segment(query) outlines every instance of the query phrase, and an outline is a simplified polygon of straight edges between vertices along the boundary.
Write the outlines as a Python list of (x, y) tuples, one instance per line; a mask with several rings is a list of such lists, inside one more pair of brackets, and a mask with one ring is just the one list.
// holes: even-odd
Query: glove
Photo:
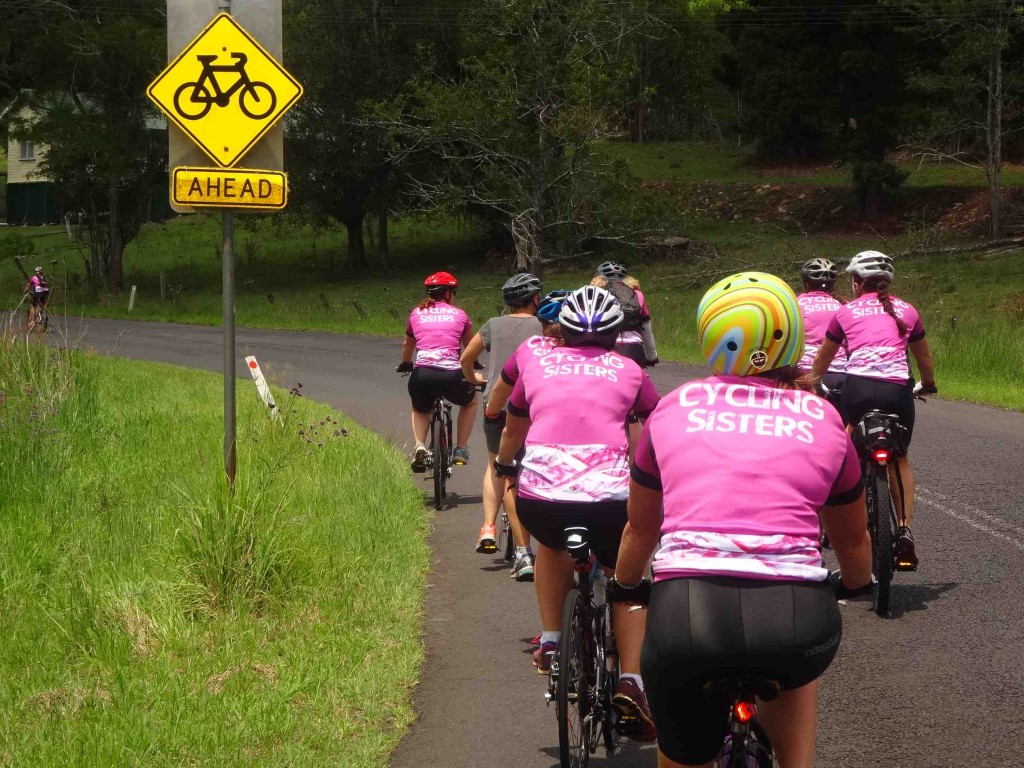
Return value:
[(396, 372), (401, 373), (411, 373), (414, 369), (413, 363), (403, 361), (395, 368)]
[(829, 574), (828, 580), (837, 600), (844, 600), (872, 594), (875, 588), (875, 583), (874, 576), (865, 586), (855, 589), (849, 589), (843, 584), (840, 571), (836, 570)]
[(501, 477), (516, 478), (521, 468), (519, 462), (515, 461), (510, 465), (502, 464), (496, 458), (492, 465), (495, 475)]
[(938, 390), (935, 384), (926, 385), (920, 382), (918, 382), (913, 389), (913, 394), (916, 396), (923, 394), (937, 394)]
[(606, 586), (606, 600), (610, 603), (624, 603), (645, 606), (649, 604), (651, 588), (651, 580), (644, 578), (636, 585), (625, 587), (613, 576)]
[(659, 364), (661, 358), (655, 357), (654, 359), (650, 359), (646, 360), (646, 367), (653, 367)]
[(485, 366), (478, 360), (476, 360), (473, 365), (473, 369), (476, 370), (484, 370)]

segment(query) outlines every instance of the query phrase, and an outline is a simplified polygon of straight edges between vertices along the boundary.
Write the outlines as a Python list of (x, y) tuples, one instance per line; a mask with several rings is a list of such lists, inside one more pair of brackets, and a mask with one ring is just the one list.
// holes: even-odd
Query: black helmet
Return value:
[(502, 286), (503, 301), (510, 306), (519, 306), (527, 303), (532, 297), (540, 294), (542, 288), (540, 279), (529, 273), (521, 273), (513, 276)]
[(628, 273), (625, 266), (619, 262), (607, 261), (600, 264), (597, 268), (595, 274), (608, 279), (616, 279), (620, 280), (626, 277)]
[(813, 283), (833, 284), (836, 280), (838, 273), (836, 265), (829, 260), (822, 258), (814, 258), (804, 263), (801, 270), (801, 274), (804, 279)]

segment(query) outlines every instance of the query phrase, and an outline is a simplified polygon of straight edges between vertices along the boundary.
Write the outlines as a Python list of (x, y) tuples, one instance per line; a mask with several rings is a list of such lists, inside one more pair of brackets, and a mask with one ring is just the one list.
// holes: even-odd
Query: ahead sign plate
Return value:
[(215, 17), (211, 22), (152, 83), (147, 92), (152, 100), (219, 165), (229, 168), (238, 162), (301, 96), (303, 87), (228, 14), (222, 13)]
[(284, 173), (264, 170), (179, 167), (174, 169), (171, 187), (171, 198), (176, 204), (187, 207), (268, 210), (279, 210), (285, 207), (287, 194), (287, 181)]

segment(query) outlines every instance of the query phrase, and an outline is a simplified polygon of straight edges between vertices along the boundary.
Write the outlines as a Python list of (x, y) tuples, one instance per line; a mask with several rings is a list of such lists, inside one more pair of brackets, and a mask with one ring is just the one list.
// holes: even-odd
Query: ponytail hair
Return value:
[(876, 277), (865, 280), (865, 290), (876, 292), (879, 300), (885, 312), (893, 319), (896, 324), (898, 332), (901, 337), (907, 334), (907, 327), (906, 322), (895, 313), (892, 303), (889, 291), (890, 285), (890, 280)]
[(450, 302), (453, 292), (450, 287), (433, 287), (428, 290), (428, 294), (425, 298), (421, 300), (417, 306), (418, 309), (428, 309), (433, 307), (440, 300)]
[(766, 379), (772, 382), (776, 388), (787, 390), (802, 390), (808, 392), (815, 392), (815, 381), (812, 375), (795, 365), (791, 365), (756, 374), (758, 378)]
[(418, 309), (428, 309), (433, 307), (436, 303), (434, 298), (428, 295), (428, 296), (421, 300), (417, 306)]

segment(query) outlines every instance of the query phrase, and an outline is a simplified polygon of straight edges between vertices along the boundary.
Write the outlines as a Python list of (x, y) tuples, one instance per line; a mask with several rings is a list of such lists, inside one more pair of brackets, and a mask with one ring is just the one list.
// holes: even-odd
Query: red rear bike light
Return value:
[(739, 722), (744, 724), (750, 722), (756, 715), (756, 708), (754, 704), (749, 702), (741, 701), (734, 704), (733, 711), (735, 719)]
[(890, 456), (890, 451), (884, 448), (874, 449), (873, 457), (876, 462), (883, 463), (888, 463)]

